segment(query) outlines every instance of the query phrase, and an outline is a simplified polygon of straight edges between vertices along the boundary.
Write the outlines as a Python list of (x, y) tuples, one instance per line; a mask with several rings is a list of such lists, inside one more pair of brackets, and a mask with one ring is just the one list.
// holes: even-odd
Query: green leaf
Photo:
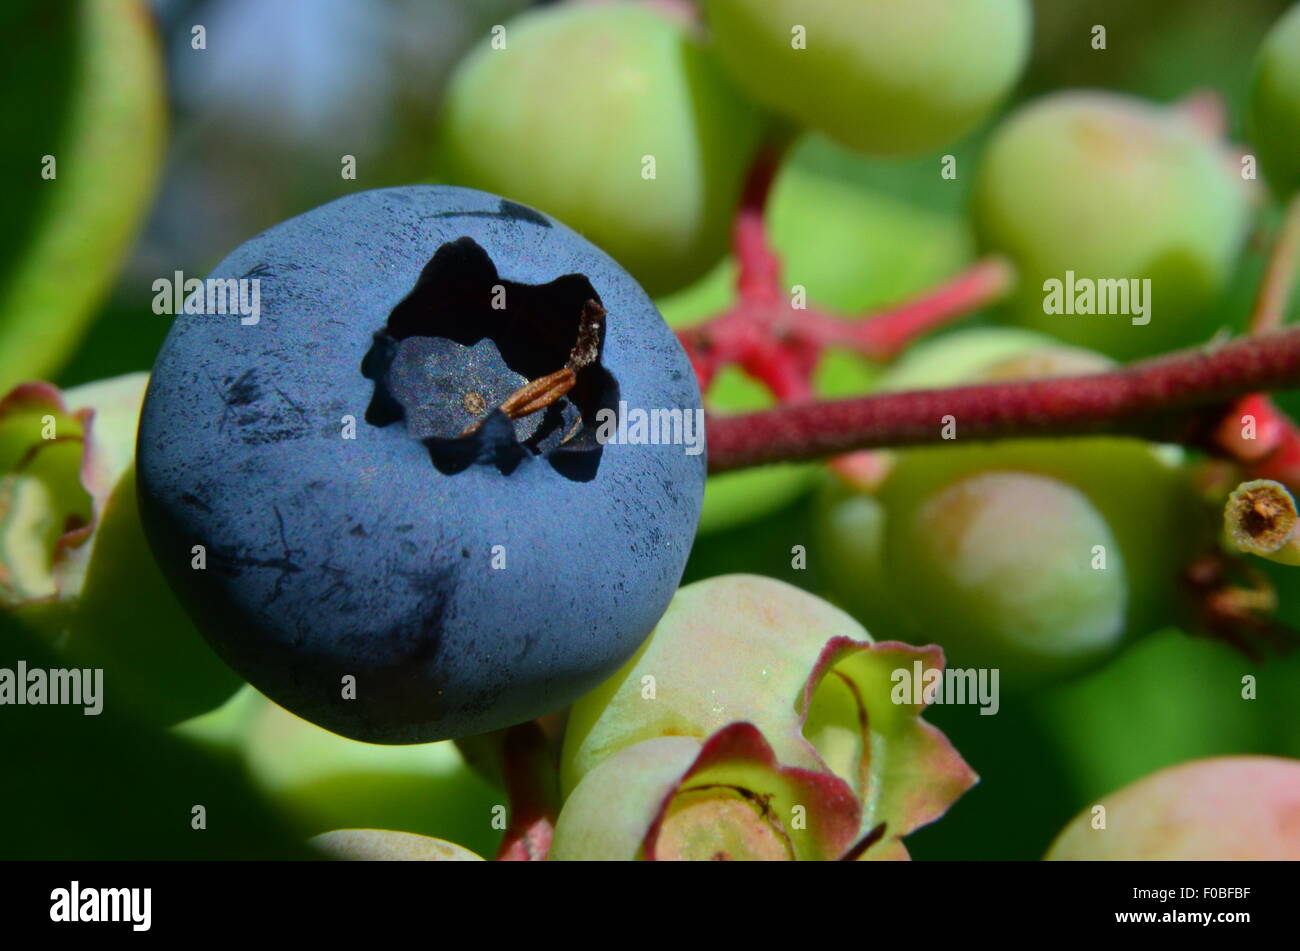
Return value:
[[(82, 0), (57, 4), (40, 0), (9, 0), (0, 16), (0, 31), (10, 39), (0, 90), (7, 135), (0, 171), (11, 186), (6, 194), (6, 226), (0, 234), (0, 393), (21, 381), (50, 375), (71, 351), (116, 274), (148, 206), (162, 158), (165, 110), (161, 65), (152, 21), (144, 0)], [(49, 155), (53, 160), (53, 177), (45, 177)]]

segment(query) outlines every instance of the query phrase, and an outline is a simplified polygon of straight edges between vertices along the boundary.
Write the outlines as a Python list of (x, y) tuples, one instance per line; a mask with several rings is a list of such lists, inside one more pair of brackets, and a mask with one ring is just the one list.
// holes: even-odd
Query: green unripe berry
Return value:
[[(1212, 306), (1228, 282), (1246, 233), (1249, 209), (1246, 188), (1224, 153), (1177, 111), (1111, 92), (1060, 92), (1032, 102), (1007, 119), (993, 135), (976, 176), (973, 211), (980, 240), (987, 249), (1007, 254), (1018, 268), (1020, 284), (1007, 310), (1018, 323), (1119, 359), (1145, 356), (1201, 342), (1218, 327)], [(1091, 302), (1079, 281), (1095, 282)]]
[(969, 476), (915, 501), (891, 510), (886, 544), (895, 599), (917, 630), (930, 630), (950, 653), (955, 664), (1053, 673), (1074, 668), (1105, 654), (1123, 635), (1128, 589), (1120, 550), (1109, 527), (1082, 492), (1064, 482), (1036, 474), (994, 470)]
[[(880, 495), (892, 521), (895, 512), (917, 508), (921, 501), (962, 478), (990, 471), (1009, 471), (1039, 474), (1072, 486), (1086, 496), (1112, 534), (1115, 544), (1105, 547), (1106, 572), (1123, 572), (1128, 593), (1126, 630), (1136, 636), (1178, 621), (1182, 573), (1197, 552), (1213, 541), (1214, 525), (1195, 493), (1177, 451), (1131, 439), (1096, 437), (1064, 440), (1029, 440), (912, 450), (900, 454)], [(892, 554), (886, 549), (885, 562), (893, 564)], [(1091, 544), (1106, 544), (1099, 538)]]
[(1274, 27), (1265, 40), (1258, 55), (1250, 96), (1247, 120), (1251, 142), (1255, 145), (1263, 171), (1278, 194), (1284, 198), (1300, 191), (1300, 3), (1290, 9)]
[(507, 24), (500, 49), (488, 40), (460, 65), (449, 84), (439, 134), (437, 161), (453, 183), (489, 191), (549, 213), (595, 242), (627, 268), (652, 295), (683, 287), (708, 271), (726, 252), (731, 217), (745, 173), (758, 144), (763, 120), (756, 109), (741, 97), (708, 53), (682, 26), (649, 9), (631, 4), (558, 6), (525, 14)]
[(1027, 0), (842, 0), (809, 4), (806, 0), (706, 0), (705, 9), (720, 58), (749, 94), (782, 116), (821, 130), (852, 148), (873, 154), (896, 155), (922, 152), (942, 146), (970, 130), (994, 109), (1019, 77), (1028, 56), (1033, 13)]
[(482, 856), (446, 840), (406, 832), (374, 829), (338, 829), (312, 837), (310, 843), (331, 858), (349, 861), (483, 861)]
[(851, 488), (834, 475), (826, 474), (816, 501), (815, 518), (816, 543), (823, 556), (822, 561), (829, 592), (838, 604), (871, 630), (884, 637), (891, 637), (900, 631), (901, 623), (892, 607), (894, 595), (891, 589), (885, 553), (887, 511), (878, 496)]
[(992, 326), (965, 328), (923, 341), (908, 350), (900, 360), (889, 369), (880, 381), (880, 389), (892, 391), (938, 388), (998, 380), (1041, 378), (1069, 373), (1098, 372), (1108, 368), (1111, 362), (1098, 354), (1077, 348), (1067, 347), (1048, 335), (1015, 327)]
[[(817, 528), (828, 565), (824, 573), (838, 601), (881, 638), (940, 641), (956, 666), (996, 664), (1005, 668), (1007, 685), (1024, 685), (1086, 666), (1128, 634), (1144, 634), (1175, 619), (1181, 573), (1198, 549), (1213, 540), (1177, 450), (1129, 439), (1101, 438), (961, 443), (961, 420), (954, 420), (957, 445), (893, 452), (888, 476), (875, 494), (857, 491), (828, 478), (819, 501)], [(1102, 372), (1112, 364), (1105, 357), (1023, 329), (992, 327), (958, 331), (917, 346), (881, 381), (885, 389), (920, 389), (982, 382)], [(1095, 600), (1063, 622), (1057, 610), (1076, 596), (1060, 545), (1082, 546), (1083, 535), (1093, 538), (1077, 552)], [(1017, 479), (1044, 478), (1058, 490), (1029, 493), (1039, 501), (1038, 523), (1028, 524), (1015, 499)], [(983, 490), (945, 495), (955, 485)], [(1060, 602), (1049, 594), (1055, 584), (1062, 589)], [(971, 572), (989, 572), (977, 584)], [(985, 484), (977, 481), (987, 474), (999, 475)]]

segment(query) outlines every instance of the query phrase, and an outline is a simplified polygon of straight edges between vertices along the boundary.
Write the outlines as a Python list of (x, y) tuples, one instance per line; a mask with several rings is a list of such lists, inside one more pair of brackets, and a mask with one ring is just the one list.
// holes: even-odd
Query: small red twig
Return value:
[(733, 252), (737, 266), (735, 303), (726, 311), (701, 324), (681, 330), (678, 335), (705, 390), (722, 367), (734, 365), (765, 385), (780, 403), (794, 403), (813, 399), (812, 378), (822, 352), (829, 347), (850, 348), (873, 360), (888, 361), (922, 335), (1005, 295), (1014, 280), (1010, 264), (1002, 258), (989, 258), (979, 262), (946, 283), (901, 306), (857, 319), (843, 319), (814, 307), (795, 306), (792, 295), (781, 286), (781, 261), (769, 243), (764, 214), (778, 165), (778, 152), (769, 149), (758, 156), (747, 177), (733, 231)]
[(530, 721), (507, 729), (501, 736), (501, 770), (509, 801), (509, 822), (496, 857), (497, 861), (541, 861), (546, 859), (550, 850), (558, 808), (558, 793), (547, 735), (537, 721)]
[(1224, 139), (1228, 128), (1228, 107), (1221, 92), (1211, 88), (1197, 89), (1173, 104), (1187, 120), (1207, 138), (1216, 142)]
[(882, 361), (892, 359), (919, 337), (947, 323), (954, 318), (971, 312), (1002, 297), (1014, 283), (1014, 270), (1008, 261), (1000, 257), (992, 256), (979, 261), (955, 277), (922, 295), (895, 308), (877, 313), (855, 322), (823, 317), (819, 313), (809, 330), (824, 346), (837, 345), (854, 347), (866, 356)]
[(849, 400), (785, 406), (757, 413), (710, 418), (708, 429), (710, 472), (721, 472), (770, 462), (805, 460), (854, 450), (938, 443), (944, 440), (945, 418), (950, 416), (961, 441), (1115, 432), (1184, 441), (1203, 440), (1203, 419), (1192, 411), (1217, 405), (1259, 389), (1300, 387), (1300, 328), (1188, 351), (1089, 376), (871, 395)]
[(1283, 324), (1300, 265), (1300, 193), (1291, 200), (1272, 250), (1260, 287), (1249, 325), (1251, 333), (1262, 333), (1274, 330)]
[[(1234, 402), (1214, 432), (1210, 443), (1216, 450), (1241, 464), (1251, 478), (1267, 478), (1300, 488), (1300, 429), (1266, 394), (1254, 393)], [(1272, 249), (1248, 325), (1251, 334), (1268, 335), (1283, 325), (1300, 265), (1300, 195), (1291, 201)]]
[[(679, 334), (706, 387), (719, 367), (734, 363), (767, 385), (783, 406), (759, 413), (709, 419), (710, 471), (721, 472), (769, 462), (805, 460), (859, 450), (940, 442), (945, 418), (952, 416), (959, 438), (980, 440), (1103, 432), (1122, 432), (1195, 442), (1241, 464), (1250, 475), (1300, 486), (1300, 429), (1259, 390), (1300, 385), (1300, 340), (1294, 331), (1278, 332), (1300, 263), (1300, 199), (1293, 201), (1273, 251), (1249, 327), (1264, 337), (1193, 350), (1096, 376), (876, 395), (835, 402), (812, 402), (811, 374), (824, 347), (851, 346), (874, 359), (888, 359), (925, 332), (1007, 293), (1015, 277), (1009, 265), (996, 257), (980, 261), (958, 277), (911, 302), (860, 321), (844, 321), (813, 309), (793, 309), (779, 287), (779, 261), (767, 244), (762, 215), (776, 165), (770, 157), (755, 164), (737, 219), (735, 241), (739, 267), (737, 304), (728, 312)], [(1192, 410), (1233, 402), (1219, 410), (1216, 425)]]
[(780, 262), (774, 250), (768, 245), (765, 215), (780, 161), (780, 152), (772, 148), (762, 150), (749, 171), (743, 190), (733, 229), (733, 250), (737, 265), (737, 290), (742, 299), (760, 298), (770, 295), (779, 297), (778, 284), (780, 272)]

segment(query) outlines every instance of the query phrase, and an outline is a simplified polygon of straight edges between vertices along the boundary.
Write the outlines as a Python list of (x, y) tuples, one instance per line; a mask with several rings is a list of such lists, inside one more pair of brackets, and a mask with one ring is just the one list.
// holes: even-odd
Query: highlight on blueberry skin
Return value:
[[(418, 186), (355, 193), (276, 226), (238, 247), (208, 280), (257, 281), (258, 314), (185, 313), (175, 321), (156, 362), (141, 416), (137, 461), (141, 515), (154, 557), (205, 638), (235, 671), (288, 710), (342, 735), (371, 742), (417, 743), (489, 731), (560, 709), (611, 675), (638, 648), (664, 611), (681, 577), (700, 514), (707, 456), (671, 437), (690, 430), (666, 420), (695, 419), (702, 401), (690, 363), (646, 294), (613, 260), (565, 225), (507, 199), (463, 188)], [(611, 437), (610, 415), (639, 411), (665, 423)]]

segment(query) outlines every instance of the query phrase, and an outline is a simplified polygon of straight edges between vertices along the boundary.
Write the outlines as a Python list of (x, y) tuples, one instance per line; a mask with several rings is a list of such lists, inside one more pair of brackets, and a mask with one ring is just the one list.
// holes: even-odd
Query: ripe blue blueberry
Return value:
[(293, 712), (342, 735), (375, 742), (414, 743), (487, 731), (558, 709), (610, 676), (639, 646), (665, 609), (680, 579), (700, 513), (706, 457), (665, 441), (608, 441), (602, 410), (698, 410), (701, 395), (686, 356), (644, 292), (616, 262), (558, 221), (499, 197), (456, 187), (408, 187), (357, 193), (282, 223), (236, 249), (209, 278), (258, 281), (258, 319), (218, 313), (178, 315), (157, 360), (144, 405), (138, 447), (138, 478), (145, 531), (163, 571), (213, 648), (254, 686)]

